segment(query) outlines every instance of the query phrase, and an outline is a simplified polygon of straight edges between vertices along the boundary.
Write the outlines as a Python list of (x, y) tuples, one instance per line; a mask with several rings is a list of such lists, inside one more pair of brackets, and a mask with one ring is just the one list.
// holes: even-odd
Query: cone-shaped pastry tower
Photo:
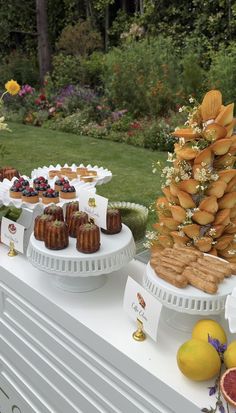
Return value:
[(226, 106), (222, 105), (222, 94), (216, 90), (210, 90), (204, 97), (200, 105), (194, 102), (194, 107), (187, 110), (187, 120), (184, 126), (179, 126), (172, 135), (175, 140), (175, 147), (174, 154), (170, 154), (168, 161), (173, 163), (162, 170), (163, 183), (162, 190), (164, 195), (156, 201), (157, 223), (153, 225), (156, 235), (152, 245), (159, 250), (177, 243), (191, 246), (203, 252), (212, 253), (230, 261), (236, 260), (236, 170), (234, 166), (236, 158), (236, 136), (233, 131), (236, 123), (233, 115), (234, 107), (233, 103)]

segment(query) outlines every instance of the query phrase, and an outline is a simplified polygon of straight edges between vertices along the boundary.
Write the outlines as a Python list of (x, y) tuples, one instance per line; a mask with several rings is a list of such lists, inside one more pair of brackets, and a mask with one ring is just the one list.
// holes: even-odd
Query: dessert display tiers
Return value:
[(64, 290), (74, 292), (81, 292), (93, 290), (102, 286), (106, 281), (105, 275), (120, 269), (131, 261), (135, 253), (135, 245), (132, 234), (129, 228), (123, 224), (121, 233), (113, 235), (108, 235), (101, 233), (101, 247), (96, 253), (88, 254), (81, 253), (76, 250), (76, 239), (70, 238), (69, 246), (65, 249), (56, 251), (47, 249), (42, 242), (36, 240), (32, 233), (28, 248), (27, 255), (29, 260), (34, 266), (50, 275), (52, 282)]
[(162, 312), (163, 316), (168, 324), (176, 329), (184, 331), (190, 331), (195, 321), (199, 319), (199, 316), (207, 316), (212, 318), (216, 318), (221, 314), (225, 307), (226, 298), (236, 286), (236, 276), (232, 276), (224, 280), (219, 286), (218, 292), (215, 294), (208, 294), (194, 287), (189, 285), (185, 288), (178, 288), (157, 277), (149, 262), (143, 279), (143, 286), (155, 297), (162, 303), (163, 307)]

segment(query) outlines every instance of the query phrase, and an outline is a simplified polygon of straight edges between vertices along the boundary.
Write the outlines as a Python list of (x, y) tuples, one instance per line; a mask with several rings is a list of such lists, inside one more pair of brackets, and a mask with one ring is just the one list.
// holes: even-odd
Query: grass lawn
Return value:
[(120, 143), (86, 137), (82, 137), (67, 133), (29, 126), (22, 125), (17, 123), (10, 123), (9, 126), (13, 132), (1, 132), (1, 138), (0, 142), (6, 146), (9, 153), (2, 161), (2, 165), (11, 165), (19, 169), (22, 174), (29, 175), (32, 169), (41, 166), (60, 163), (61, 164), (81, 163), (102, 166), (112, 171), (113, 177), (111, 181), (107, 184), (97, 187), (97, 193), (109, 198), (112, 201), (128, 201), (138, 203), (149, 206), (160, 193), (160, 176), (152, 173), (152, 162), (157, 160), (164, 161), (166, 158), (166, 153), (156, 152)]

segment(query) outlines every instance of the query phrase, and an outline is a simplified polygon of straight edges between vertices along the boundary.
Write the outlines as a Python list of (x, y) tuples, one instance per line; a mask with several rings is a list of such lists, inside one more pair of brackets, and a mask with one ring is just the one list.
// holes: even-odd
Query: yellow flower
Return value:
[(18, 94), (18, 93), (20, 89), (20, 87), (18, 83), (17, 82), (17, 81), (11, 79), (11, 80), (6, 83), (5, 86), (6, 90), (9, 94), (14, 95)]

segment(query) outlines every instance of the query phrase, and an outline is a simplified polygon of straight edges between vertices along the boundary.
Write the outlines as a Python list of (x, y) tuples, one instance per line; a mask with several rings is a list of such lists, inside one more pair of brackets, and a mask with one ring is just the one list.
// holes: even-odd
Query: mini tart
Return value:
[(97, 175), (97, 171), (93, 170), (88, 170), (87, 173), (88, 176), (92, 176), (96, 177)]
[(61, 170), (61, 174), (65, 175), (69, 172), (72, 172), (72, 168), (70, 167), (62, 167)]
[(52, 189), (48, 189), (47, 191), (43, 192), (42, 196), (42, 200), (43, 204), (46, 204), (55, 203), (55, 204), (59, 202), (59, 192)]
[(17, 188), (17, 187), (13, 185), (9, 190), (9, 194), (10, 198), (19, 199), (23, 198), (22, 197), (22, 190), (25, 188), (21, 187)]
[(75, 187), (73, 186), (69, 186), (71, 185), (67, 184), (65, 185), (64, 185), (62, 189), (60, 191), (60, 197), (63, 199), (72, 199), (76, 198), (76, 194)]
[(38, 177), (33, 180), (33, 186), (36, 190), (36, 186), (37, 187), (41, 184), (48, 184), (48, 180), (42, 176)]
[(62, 175), (61, 171), (59, 170), (50, 170), (49, 173), (49, 178), (51, 179), (55, 177), (56, 176), (61, 177)]
[(60, 191), (63, 187), (64, 185), (69, 184), (69, 181), (64, 178), (63, 178), (56, 180), (54, 186), (55, 191)]
[(87, 171), (88, 171), (86, 167), (77, 167), (76, 171), (78, 175), (82, 176), (87, 175)]
[(39, 202), (39, 197), (38, 193), (35, 189), (31, 187), (26, 187), (22, 192), (22, 202), (26, 202), (34, 204), (35, 203)]
[(39, 183), (41, 184), (36, 184), (34, 187), (36, 191), (38, 191), (40, 199), (42, 197), (43, 193), (44, 192), (48, 190), (49, 188), (50, 190), (50, 185), (46, 183)]
[(65, 174), (69, 180), (76, 179), (77, 179), (77, 173), (74, 171), (69, 171)]
[(94, 176), (80, 176), (80, 180), (84, 182), (93, 182), (94, 180)]

